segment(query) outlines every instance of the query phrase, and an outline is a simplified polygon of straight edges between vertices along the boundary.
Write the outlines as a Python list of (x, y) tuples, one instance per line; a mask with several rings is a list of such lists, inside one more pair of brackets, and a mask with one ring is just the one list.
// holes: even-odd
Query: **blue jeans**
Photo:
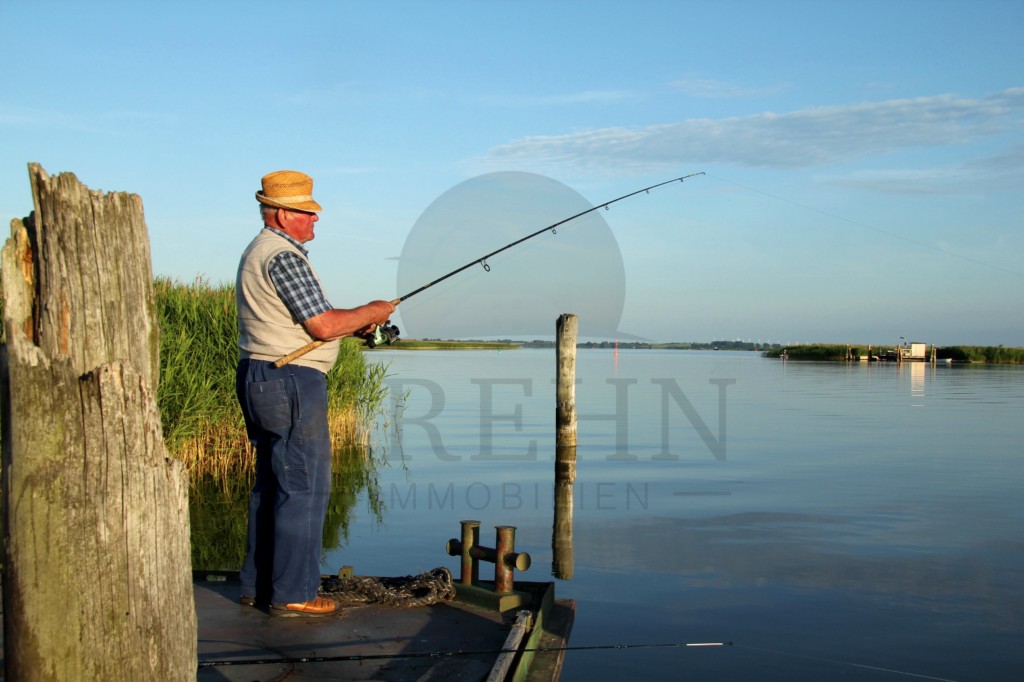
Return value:
[(267, 361), (244, 359), (237, 364), (236, 391), (245, 420), (248, 436), (256, 450), (255, 481), (249, 504), (247, 555), (240, 574), (242, 594), (255, 596), (258, 603), (294, 603), (315, 599), (320, 585), (320, 565), (324, 520), (329, 499), (331, 480), (331, 450), (327, 419), (327, 392), (325, 375), (316, 369), (291, 365), (276, 369)]

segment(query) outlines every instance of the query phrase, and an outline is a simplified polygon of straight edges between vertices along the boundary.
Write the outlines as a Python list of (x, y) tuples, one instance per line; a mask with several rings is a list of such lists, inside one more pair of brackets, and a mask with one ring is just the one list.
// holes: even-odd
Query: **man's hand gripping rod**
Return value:
[[(315, 340), (280, 358), (273, 363), (274, 368), (279, 368), (323, 345), (327, 341), (319, 340)], [(373, 334), (366, 337), (367, 345), (371, 348), (382, 343), (390, 343), (392, 338), (389, 333), (388, 335), (382, 334), (381, 325), (377, 325)], [(395, 299), (390, 302), (395, 307), (400, 303), (402, 299)], [(394, 337), (397, 337), (397, 328), (395, 328)]]
[[(612, 204), (628, 198), (674, 182), (682, 182), (689, 178), (705, 174), (703, 172), (696, 172), (659, 183), (634, 191), (590, 208), (534, 232), (470, 262), (392, 301), (392, 305), (396, 306), (401, 302), (477, 264), (481, 265), (485, 270), (489, 271), (490, 267), (487, 263), (487, 259), (532, 238), (549, 231), (553, 232), (560, 226), (582, 216), (602, 208), (607, 208)], [(325, 341), (314, 341), (275, 361), (274, 367), (278, 368), (296, 359), (322, 345)]]

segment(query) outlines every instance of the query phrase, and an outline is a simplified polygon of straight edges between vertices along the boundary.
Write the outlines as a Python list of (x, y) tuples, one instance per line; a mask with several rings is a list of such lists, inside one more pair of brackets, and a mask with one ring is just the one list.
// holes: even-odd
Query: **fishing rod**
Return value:
[(395, 654), (360, 654), (329, 656), (264, 658), (202, 661), (198, 664), (199, 668), (248, 665), (287, 664), (333, 662), (357, 662), (375, 660), (386, 660), (408, 658), (443, 658), (467, 656), (491, 656), (510, 653), (587, 651), (604, 650), (618, 650), (648, 648), (683, 648), (728, 647), (734, 646), (732, 642), (684, 642), (680, 643), (653, 643), (590, 645), (555, 647), (537, 647), (521, 649), (507, 648), (488, 650), (457, 650), (401, 653)]
[[(526, 241), (549, 231), (554, 234), (560, 226), (602, 208), (606, 209), (613, 204), (642, 193), (648, 193), (652, 190), (676, 182), (682, 182), (689, 178), (706, 174), (703, 172), (696, 172), (652, 185), (629, 193), (582, 211), (531, 233), (480, 257), (474, 259), (462, 266), (398, 298), (391, 301), (394, 306), (476, 265), (480, 265), (487, 273), (491, 269), (486, 260)], [(398, 338), (399, 330), (388, 322), (383, 325), (378, 326), (373, 335), (366, 337), (367, 345), (372, 348), (382, 343), (389, 344)], [(316, 340), (273, 362), (274, 366), (278, 368), (317, 348), (327, 342), (320, 340)]]
[(490, 267), (487, 263), (488, 259), (543, 233), (550, 231), (554, 234), (559, 226), (602, 208), (606, 208), (615, 203), (631, 197), (674, 182), (682, 182), (686, 179), (699, 175), (704, 175), (703, 171), (676, 178), (643, 188), (590, 208), (536, 231), (472, 261), (408, 293), (396, 300), (401, 302), (477, 264), (481, 265), (489, 273)]
[(892, 674), (942, 682), (958, 682), (952, 679), (841, 660), (799, 654), (724, 641), (720, 642), (701, 642), (614, 644), (520, 648), (506, 648), (487, 650), (456, 650), (400, 653), (396, 654), (359, 654), (327, 656), (232, 659), (202, 661), (198, 663), (198, 669), (217, 667), (283, 664), (290, 665), (304, 663), (357, 662), (414, 658), (442, 659), (469, 656), (495, 656), (503, 654), (613, 650), (622, 650), (648, 648), (702, 648), (735, 647), (759, 652), (785, 655)]

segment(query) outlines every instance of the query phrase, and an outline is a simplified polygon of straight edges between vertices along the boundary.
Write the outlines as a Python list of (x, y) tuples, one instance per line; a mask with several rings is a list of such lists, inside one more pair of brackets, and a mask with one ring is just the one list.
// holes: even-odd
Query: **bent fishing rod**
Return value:
[[(642, 188), (597, 205), (533, 232), (480, 257), (474, 259), (462, 266), (398, 298), (391, 301), (394, 306), (476, 265), (481, 265), (486, 272), (490, 271), (488, 259), (533, 238), (550, 231), (555, 234), (559, 227), (578, 218), (626, 199), (675, 182), (681, 182), (696, 176), (704, 175), (704, 172), (696, 172)], [(367, 337), (367, 344), (371, 348), (380, 343), (391, 343), (398, 335), (398, 329), (385, 323), (382, 329), (379, 325), (373, 336)], [(279, 368), (326, 343), (326, 341), (315, 340), (310, 343), (282, 357), (274, 362), (274, 367)]]
[(328, 656), (259, 658), (245, 659), (232, 659), (201, 661), (198, 665), (199, 669), (211, 667), (334, 662), (356, 662), (413, 658), (425, 658), (436, 659), (469, 656), (490, 656), (504, 654), (552, 652), (594, 651), (603, 650), (621, 650), (645, 648), (691, 648), (732, 647), (734, 642), (685, 642), (593, 645), (518, 648), (507, 648), (483, 650), (447, 650), (390, 654), (359, 654)]

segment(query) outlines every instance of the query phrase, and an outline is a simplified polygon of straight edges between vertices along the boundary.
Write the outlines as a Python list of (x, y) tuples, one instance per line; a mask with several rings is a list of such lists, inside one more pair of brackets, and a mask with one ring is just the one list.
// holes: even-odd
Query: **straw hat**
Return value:
[(282, 170), (265, 175), (262, 179), (262, 190), (256, 192), (256, 199), (261, 203), (274, 207), (309, 212), (318, 212), (323, 209), (312, 197), (313, 179), (307, 175), (298, 171)]

